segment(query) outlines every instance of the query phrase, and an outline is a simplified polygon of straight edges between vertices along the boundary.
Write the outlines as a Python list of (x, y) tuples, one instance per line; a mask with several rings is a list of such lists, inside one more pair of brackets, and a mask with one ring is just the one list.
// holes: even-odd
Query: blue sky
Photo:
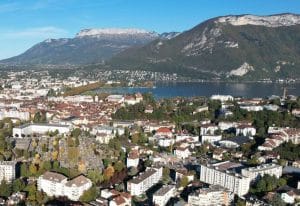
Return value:
[(108, 27), (135, 28), (140, 28), (158, 32), (173, 31), (184, 31), (198, 24), (207, 19), (218, 16), (232, 14), (253, 14), (264, 15), (289, 12), (300, 14), (300, 0), (0, 0), (0, 59), (10, 57), (21, 53), (35, 44), (48, 38), (52, 38), (73, 37), (80, 29), (87, 28), (104, 28)]

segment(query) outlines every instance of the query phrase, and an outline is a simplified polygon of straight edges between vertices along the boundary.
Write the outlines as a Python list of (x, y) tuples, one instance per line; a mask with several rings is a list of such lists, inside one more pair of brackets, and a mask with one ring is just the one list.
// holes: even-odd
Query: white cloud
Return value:
[(35, 37), (42, 38), (54, 38), (66, 36), (69, 33), (65, 30), (57, 27), (51, 26), (47, 26), (45, 27), (27, 28), (28, 29), (21, 30), (17, 30), (3, 31), (0, 33), (0, 37), (9, 39), (22, 38), (37, 38)]

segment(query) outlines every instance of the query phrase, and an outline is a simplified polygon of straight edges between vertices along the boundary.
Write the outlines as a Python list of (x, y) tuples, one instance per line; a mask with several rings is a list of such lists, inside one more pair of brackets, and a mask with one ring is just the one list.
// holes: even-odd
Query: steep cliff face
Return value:
[(135, 69), (140, 68), (146, 70), (174, 72), (190, 76), (194, 76), (206, 78), (215, 77), (225, 77), (255, 79), (259, 78), (292, 77), (300, 77), (299, 65), (300, 49), (300, 16), (292, 14), (279, 14), (281, 15), (265, 16), (244, 15), (236, 16), (227, 16), (211, 19), (169, 40), (156, 40), (140, 48), (128, 50), (115, 56), (109, 63), (112, 67), (127, 68)]

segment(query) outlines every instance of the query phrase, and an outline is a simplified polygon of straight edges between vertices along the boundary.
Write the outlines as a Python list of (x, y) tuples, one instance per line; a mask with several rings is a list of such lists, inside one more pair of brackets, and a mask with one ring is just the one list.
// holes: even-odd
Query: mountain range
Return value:
[(256, 80), (264, 78), (300, 78), (300, 26), (300, 15), (294, 14), (279, 14), (268, 16), (242, 15), (232, 15), (213, 18), (201, 23), (189, 30), (180, 33), (174, 32), (160, 34), (138, 29), (89, 29), (80, 31), (75, 38), (65, 39), (49, 39), (34, 46), (21, 55), (0, 61), (4, 64), (55, 64), (59, 65), (64, 64), (92, 67), (100, 67), (104, 65), (108, 69), (143, 70), (174, 73), (195, 78), (220, 78)]
[(20, 55), (7, 59), (1, 61), (0, 63), (18, 65), (41, 65), (45, 64), (56, 65), (81, 65), (97, 63), (101, 63), (115, 55), (131, 47), (139, 47), (159, 38), (163, 39), (172, 38), (172, 35), (176, 35), (176, 32), (159, 34), (155, 32), (149, 32), (145, 30), (137, 29), (126, 29), (110, 28), (108, 29), (86, 29), (82, 30), (73, 38), (48, 39), (35, 45), (31, 48)]

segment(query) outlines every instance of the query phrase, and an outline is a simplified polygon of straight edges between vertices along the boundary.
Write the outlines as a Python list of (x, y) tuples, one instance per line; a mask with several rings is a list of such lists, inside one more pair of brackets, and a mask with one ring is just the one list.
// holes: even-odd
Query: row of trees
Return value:
[[(199, 103), (198, 101), (193, 102), (185, 101), (177, 105), (171, 100), (166, 99), (158, 104), (154, 99), (152, 100), (148, 100), (134, 105), (130, 105), (123, 107), (116, 111), (117, 112), (111, 116), (115, 119), (124, 120), (145, 119), (162, 121), (163, 120), (170, 120), (179, 124), (183, 122), (187, 122), (195, 120), (199, 120), (207, 118), (213, 118), (215, 115), (215, 108), (213, 107), (210, 111), (206, 112), (197, 113), (193, 113), (200, 104), (203, 104), (203, 102)], [(153, 105), (153, 113), (145, 113), (145, 110), (148, 105)], [(212, 102), (211, 106), (212, 106), (216, 106)]]
[(87, 85), (71, 88), (67, 88), (65, 92), (64, 91), (64, 96), (72, 96), (82, 94), (82, 93), (97, 89), (97, 88), (105, 86), (104, 85), (104, 83), (100, 82), (94, 82), (96, 83), (92, 83)]
[(278, 152), (281, 158), (287, 160), (292, 161), (299, 160), (300, 158), (300, 145), (293, 144), (290, 140), (289, 142), (284, 143), (280, 145), (280, 146), (275, 149), (276, 152)]
[(287, 184), (287, 181), (283, 178), (279, 178), (279, 179), (274, 176), (269, 176), (271, 175), (266, 174), (259, 180), (250, 188), (250, 193), (255, 194), (261, 196), (265, 195), (266, 192), (274, 191), (277, 188), (283, 186)]

